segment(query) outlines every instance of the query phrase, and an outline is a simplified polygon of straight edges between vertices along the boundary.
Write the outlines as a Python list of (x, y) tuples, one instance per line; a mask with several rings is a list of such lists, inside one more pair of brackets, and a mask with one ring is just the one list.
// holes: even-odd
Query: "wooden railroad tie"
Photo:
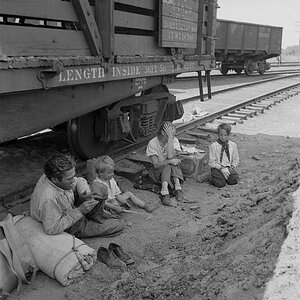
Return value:
[(228, 113), (227, 116), (232, 117), (234, 117), (246, 120), (249, 115), (237, 112), (233, 112), (235, 113)]
[[(275, 96), (270, 96), (270, 99), (275, 99), (281, 101), (283, 99), (283, 95), (273, 95)], [(268, 97), (267, 99), (269, 99)]]
[(260, 107), (255, 107), (251, 105), (245, 107), (249, 110), (251, 110), (262, 113), (264, 112), (264, 108)]
[(223, 116), (222, 115), (221, 120), (225, 120), (225, 121), (229, 120), (230, 122), (230, 120), (235, 121), (238, 123), (242, 124), (244, 122), (242, 118), (238, 117)]
[(194, 138), (182, 137), (178, 137), (179, 142), (181, 143), (190, 144), (194, 144), (196, 143), (196, 139)]
[(190, 135), (195, 136), (199, 138), (206, 139), (207, 139), (211, 136), (207, 133), (200, 133), (192, 131), (187, 131), (186, 133)]
[(145, 154), (135, 153), (137, 154), (132, 154), (127, 157), (127, 159), (134, 162), (143, 164), (143, 165), (147, 164), (145, 165), (150, 165), (151, 163), (151, 161), (149, 157), (148, 158)]
[(212, 122), (216, 123), (220, 123), (218, 124), (223, 123), (231, 125), (236, 125), (237, 121), (230, 120), (216, 119)]
[(287, 96), (289, 97), (294, 96), (296, 93), (292, 90), (290, 91), (285, 91), (285, 94), (289, 95)]
[(253, 107), (261, 108), (265, 109), (269, 109), (271, 105), (266, 105), (259, 103), (254, 103), (250, 105)]
[(142, 173), (143, 170), (145, 170), (145, 167), (137, 164), (127, 159), (123, 159), (121, 160), (116, 162), (115, 165), (115, 172), (118, 176), (122, 176), (126, 178), (131, 179), (138, 175), (138, 174)]
[(275, 101), (271, 100), (263, 100), (259, 102), (259, 103), (263, 105), (267, 105), (272, 106), (279, 102), (280, 101), (273, 100)]
[(248, 116), (253, 117), (253, 115), (257, 115), (257, 112), (256, 111), (242, 108), (242, 109), (237, 110), (236, 112), (239, 113), (247, 114)]
[(212, 123), (206, 123), (203, 127), (203, 125), (197, 127), (198, 129), (209, 132), (217, 133), (217, 130), (218, 124)]

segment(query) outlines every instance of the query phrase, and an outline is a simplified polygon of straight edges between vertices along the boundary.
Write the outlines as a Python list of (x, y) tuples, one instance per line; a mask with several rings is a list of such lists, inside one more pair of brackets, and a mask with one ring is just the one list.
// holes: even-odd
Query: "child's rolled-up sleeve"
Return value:
[(209, 161), (208, 163), (211, 168), (213, 168), (220, 169), (221, 167), (220, 163), (218, 162), (218, 158), (216, 149), (213, 144), (211, 146), (210, 144), (209, 151)]

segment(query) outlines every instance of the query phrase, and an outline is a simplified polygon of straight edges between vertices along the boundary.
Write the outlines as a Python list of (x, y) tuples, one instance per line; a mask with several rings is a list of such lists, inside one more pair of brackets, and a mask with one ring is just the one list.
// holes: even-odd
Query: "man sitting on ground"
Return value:
[[(109, 218), (103, 211), (104, 202), (106, 198), (102, 198), (94, 194), (90, 194), (90, 189), (85, 179), (81, 177), (75, 177), (75, 162), (69, 155), (56, 155), (48, 160), (45, 164), (44, 169), (44, 173), (36, 184), (34, 191), (31, 197), (30, 208), (30, 213), (32, 217), (43, 224), (46, 233), (52, 235), (58, 234), (64, 231), (74, 235), (79, 238), (87, 237), (100, 236), (108, 237), (117, 235), (121, 233), (125, 227), (124, 221)], [(74, 198), (74, 192), (78, 193), (80, 205), (76, 206), (76, 202)]]

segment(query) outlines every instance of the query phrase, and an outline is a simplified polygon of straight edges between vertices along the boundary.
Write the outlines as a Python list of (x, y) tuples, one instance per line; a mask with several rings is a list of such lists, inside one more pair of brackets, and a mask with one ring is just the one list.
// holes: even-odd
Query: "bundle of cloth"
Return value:
[(18, 215), (14, 217), (14, 222), (18, 232), (26, 239), (31, 250), (35, 261), (38, 268), (50, 277), (55, 279), (64, 286), (66, 286), (70, 284), (92, 267), (97, 258), (96, 251), (74, 236), (64, 232), (57, 235), (50, 235), (46, 234), (42, 224), (29, 216)]
[(12, 214), (8, 214), (0, 223), (0, 299), (4, 299), (8, 296), (10, 292), (16, 288), (19, 293), (23, 282), (28, 284), (34, 280), (36, 272), (38, 268), (34, 260), (33, 256), (26, 240), (18, 232), (14, 225)]

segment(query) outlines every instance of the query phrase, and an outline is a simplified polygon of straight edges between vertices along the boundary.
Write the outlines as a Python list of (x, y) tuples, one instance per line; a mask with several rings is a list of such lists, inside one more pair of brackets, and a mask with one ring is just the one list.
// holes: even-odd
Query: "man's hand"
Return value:
[(123, 200), (117, 199), (118, 202), (120, 202), (120, 204), (127, 206), (129, 208), (132, 206), (130, 202), (126, 200), (121, 199)]
[(117, 205), (115, 205), (109, 204), (111, 205), (107, 205), (107, 207), (115, 211), (117, 214), (121, 214), (123, 211), (125, 209)]
[(94, 199), (91, 199), (87, 200), (81, 204), (78, 208), (78, 209), (81, 213), (85, 215), (86, 214), (90, 212), (98, 203), (98, 201)]
[(181, 160), (176, 158), (172, 158), (174, 159), (170, 159), (169, 158), (168, 163), (172, 165), (177, 166), (181, 163)]
[(117, 213), (120, 214), (123, 212), (124, 208), (120, 207), (115, 206), (117, 207), (114, 208)]
[(230, 173), (229, 168), (225, 168), (221, 169), (221, 171), (227, 181), (228, 177), (229, 179)]
[(107, 197), (100, 195), (99, 194), (95, 192), (91, 193), (84, 192), (84, 193), (80, 195), (80, 198), (86, 201), (89, 200), (94, 199), (98, 201), (105, 200)]

